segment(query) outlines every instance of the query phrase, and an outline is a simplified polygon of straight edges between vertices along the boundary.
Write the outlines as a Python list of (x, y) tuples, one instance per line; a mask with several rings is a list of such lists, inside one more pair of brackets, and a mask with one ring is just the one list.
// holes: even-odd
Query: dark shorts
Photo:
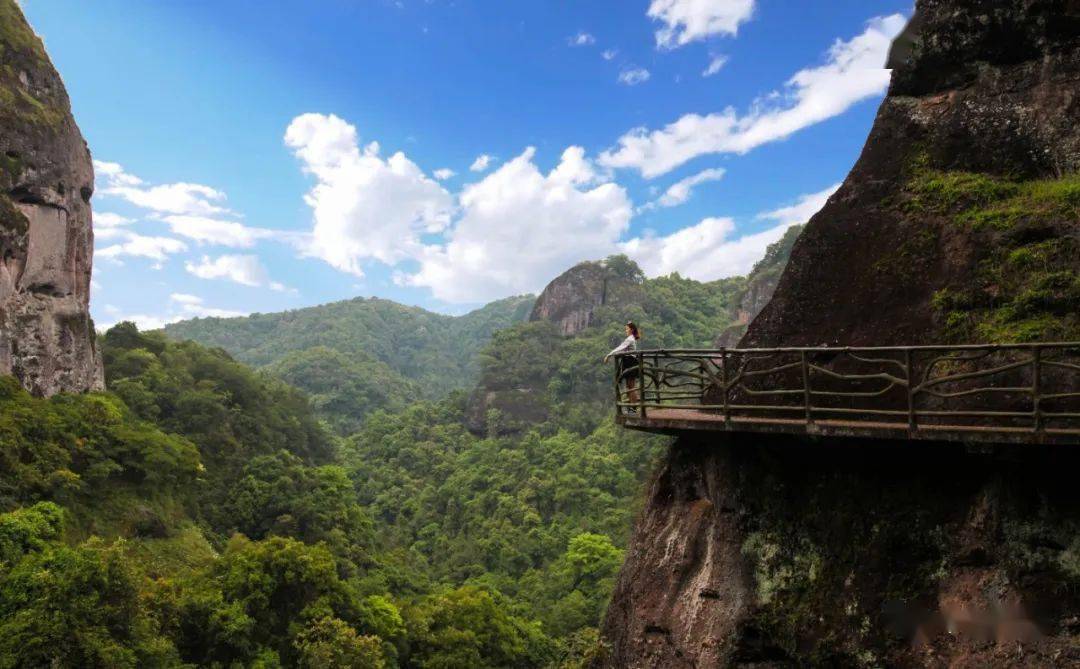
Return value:
[(622, 356), (618, 358), (619, 374), (620, 380), (638, 379), (640, 375), (637, 356), (627, 355), (629, 356)]

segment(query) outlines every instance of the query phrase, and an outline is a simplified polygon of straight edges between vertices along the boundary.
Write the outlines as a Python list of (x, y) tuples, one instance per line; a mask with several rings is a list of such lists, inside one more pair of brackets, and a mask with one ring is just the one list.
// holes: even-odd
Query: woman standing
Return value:
[[(640, 375), (637, 357), (630, 355), (622, 355), (617, 360), (619, 372), (619, 379), (625, 379), (630, 403), (638, 403), (637, 387), (637, 380)], [(626, 339), (604, 357), (605, 364), (613, 356), (620, 353), (628, 353), (637, 351), (641, 333), (635, 323), (628, 321), (625, 325)], [(628, 411), (633, 412), (633, 407)]]

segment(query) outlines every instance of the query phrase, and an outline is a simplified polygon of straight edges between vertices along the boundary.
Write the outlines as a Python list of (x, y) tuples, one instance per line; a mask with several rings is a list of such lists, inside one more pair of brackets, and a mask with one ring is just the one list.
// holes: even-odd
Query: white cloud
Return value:
[(117, 163), (95, 160), (94, 165), (98, 182), (97, 195), (120, 198), (139, 207), (159, 213), (176, 214), (210, 215), (228, 213), (228, 209), (220, 205), (225, 199), (225, 193), (205, 185), (181, 182), (154, 186), (149, 186), (139, 177), (126, 173), (121, 165)]
[(744, 153), (764, 144), (783, 139), (802, 129), (841, 114), (857, 102), (882, 93), (888, 87), (890, 72), (881, 68), (892, 40), (904, 27), (905, 17), (896, 14), (870, 20), (864, 32), (848, 41), (837, 40), (829, 50), (827, 64), (802, 70), (789, 79), (783, 91), (778, 91), (755, 103), (747, 113), (741, 116), (730, 107), (721, 112), (706, 115), (688, 114), (659, 130), (635, 129), (620, 138), (617, 148), (602, 153), (598, 161), (606, 167), (638, 169), (645, 177), (656, 177), (698, 156), (716, 153)]
[(433, 171), (433, 176), (438, 180), (443, 181), (451, 178), (457, 175), (454, 170), (447, 168), (441, 168)]
[(704, 183), (721, 180), (727, 171), (721, 168), (711, 168), (685, 178), (670, 186), (658, 199), (643, 206), (641, 210), (649, 210), (661, 207), (673, 207), (684, 203), (689, 200), (695, 187)]
[(223, 255), (213, 259), (204, 255), (199, 263), (188, 261), (185, 265), (186, 270), (197, 277), (205, 279), (226, 279), (245, 286), (254, 287), (269, 287), (275, 290), (285, 290), (284, 285), (270, 280), (266, 269), (255, 255)]
[(771, 211), (761, 213), (756, 217), (760, 220), (773, 220), (785, 227), (805, 223), (824, 206), (828, 199), (840, 188), (841, 184), (837, 183), (819, 192), (800, 196), (794, 204)]
[(174, 307), (179, 309), (180, 314), (173, 319), (178, 320), (183, 318), (200, 317), (216, 317), (225, 318), (245, 316), (247, 312), (209, 307), (205, 306), (203, 298), (194, 295), (178, 293), (172, 293), (170, 297), (170, 301)]
[[(191, 294), (174, 293), (170, 295), (170, 300), (183, 304), (202, 304), (202, 298)], [(106, 308), (108, 311), (108, 306)]]
[(187, 250), (187, 245), (182, 241), (167, 237), (142, 235), (121, 228), (107, 228), (98, 232), (96, 236), (98, 240), (122, 239), (122, 242), (95, 250), (95, 258), (118, 260), (125, 256), (147, 258), (161, 263), (165, 261), (169, 255), (179, 253)]
[(725, 55), (712, 55), (706, 68), (702, 73), (702, 77), (710, 77), (718, 73), (728, 62), (728, 57)]
[(101, 180), (105, 185), (122, 186), (137, 186), (142, 184), (142, 180), (134, 175), (127, 174), (119, 163), (97, 160), (92, 160), (96, 178)]
[(661, 48), (672, 49), (716, 35), (736, 35), (739, 25), (750, 19), (754, 10), (755, 0), (653, 0), (647, 11), (647, 16), (664, 24), (655, 34), (657, 46)]
[(580, 32), (572, 36), (567, 39), (569, 46), (585, 46), (594, 44), (596, 40), (594, 36), (586, 32)]
[(477, 157), (471, 165), (469, 169), (474, 172), (482, 172), (488, 169), (491, 164), (493, 157), (487, 154), (482, 154)]
[(626, 230), (633, 211), (625, 189), (600, 177), (579, 146), (565, 149), (559, 164), (545, 176), (533, 162), (536, 149), (530, 148), (477, 183), (468, 186), (460, 197), (461, 217), (442, 244), (426, 246), (419, 258), (421, 268), (414, 274), (399, 273), (394, 279), (400, 284), (429, 287), (436, 298), (450, 302), (479, 302), (512, 294), (536, 291), (553, 277), (579, 261), (603, 257), (617, 250), (616, 242)]
[(609, 61), (613, 60), (618, 54), (618, 50), (614, 49), (607, 49), (602, 52), (601, 56), (604, 60)]
[[(169, 215), (162, 218), (173, 233), (193, 240), (201, 244), (213, 244), (232, 247), (249, 248), (261, 239), (271, 238), (280, 235), (274, 231), (246, 226), (240, 223), (200, 216), (186, 215)], [(288, 236), (284, 233), (279, 233), (283, 237)]]
[(634, 86), (645, 82), (649, 80), (651, 75), (647, 69), (641, 68), (632, 68), (621, 71), (618, 77), (618, 82), (625, 85)]
[(97, 212), (93, 214), (93, 224), (95, 228), (113, 228), (130, 224), (134, 222), (133, 219), (111, 212)]
[(790, 226), (806, 221), (824, 205), (828, 198), (840, 185), (836, 184), (820, 192), (801, 196), (794, 205), (759, 214), (757, 218), (763, 220), (776, 220), (778, 224), (766, 230), (732, 239), (736, 226), (731, 218), (707, 218), (696, 224), (662, 237), (648, 235), (630, 240), (620, 245), (622, 251), (637, 261), (647, 275), (656, 276), (678, 272), (684, 276), (701, 281), (709, 281), (748, 273), (763, 256), (767, 246), (779, 240)]
[(454, 200), (436, 181), (428, 177), (400, 151), (385, 159), (380, 157), (378, 144), (373, 142), (360, 150), (356, 128), (336, 116), (309, 113), (297, 117), (289, 124), (284, 141), (301, 161), (305, 172), (314, 176), (317, 182), (304, 198), (314, 213), (314, 225), (310, 239), (303, 249), (306, 254), (321, 258), (336, 268), (359, 276), (363, 276), (362, 263), (371, 258), (391, 265), (416, 255), (421, 247), (420, 235), (442, 231), (449, 223)]
[(168, 307), (165, 313), (156, 315), (144, 314), (132, 314), (124, 315), (122, 311), (113, 305), (106, 305), (104, 309), (109, 319), (102, 319), (98, 324), (98, 329), (107, 330), (117, 323), (123, 321), (132, 321), (142, 330), (149, 330), (160, 329), (171, 323), (186, 319), (198, 317), (218, 317), (225, 318), (245, 316), (247, 312), (223, 309), (206, 306), (202, 298), (194, 295), (179, 293), (174, 293), (170, 295)]

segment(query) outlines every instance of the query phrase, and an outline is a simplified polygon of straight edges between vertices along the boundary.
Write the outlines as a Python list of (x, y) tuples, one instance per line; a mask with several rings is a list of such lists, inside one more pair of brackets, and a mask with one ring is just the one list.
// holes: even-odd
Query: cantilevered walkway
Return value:
[(724, 349), (710, 350), (649, 350), (620, 354), (615, 376), (616, 420), (627, 428), (664, 433), (695, 431), (756, 432), (894, 439), (922, 439), (940, 441), (1080, 445), (1080, 342), (1007, 345), (966, 345), (948, 346)]

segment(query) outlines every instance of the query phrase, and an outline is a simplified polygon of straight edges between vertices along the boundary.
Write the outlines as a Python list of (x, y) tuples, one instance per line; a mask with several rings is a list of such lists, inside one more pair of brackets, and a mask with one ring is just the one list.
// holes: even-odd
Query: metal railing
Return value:
[(647, 350), (618, 354), (615, 377), (616, 411), (620, 422), (634, 428), (662, 427), (696, 429), (755, 430), (767, 424), (771, 431), (875, 433), (924, 438), (967, 440), (974, 434), (984, 441), (1006, 436), (1008, 441), (1063, 441), (1080, 443), (1080, 342), (1001, 345), (779, 348), (696, 350)]

